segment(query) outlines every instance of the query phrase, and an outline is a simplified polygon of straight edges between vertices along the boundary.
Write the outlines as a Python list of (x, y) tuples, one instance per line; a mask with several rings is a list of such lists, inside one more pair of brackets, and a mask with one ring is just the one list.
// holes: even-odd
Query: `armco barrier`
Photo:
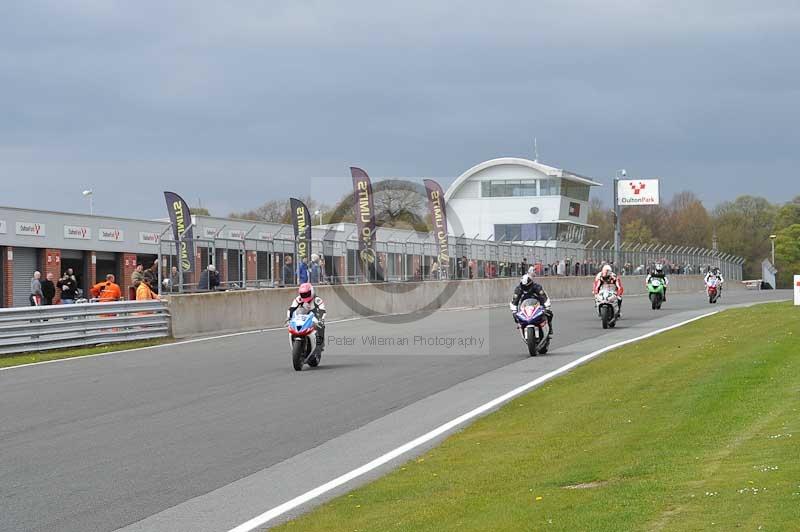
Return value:
[[(507, 303), (518, 279), (505, 278), (458, 281), (429, 281), (413, 283), (390, 283), (337, 286), (319, 286), (316, 291), (326, 302), (329, 319), (336, 320), (368, 315), (403, 314), (417, 311), (428, 303), (433, 308), (462, 308)], [(196, 294), (174, 295), (169, 297), (173, 336), (177, 338), (279, 327), (284, 324), (288, 305), (296, 294), (296, 288), (273, 288)], [(588, 277), (539, 278), (552, 299), (590, 297), (593, 279)], [(702, 276), (676, 276), (670, 276), (670, 292), (700, 292), (703, 288)], [(645, 294), (646, 290), (643, 276), (625, 276), (624, 283), (626, 295)], [(365, 308), (357, 312), (344, 300), (351, 298)], [(737, 283), (728, 283), (726, 290), (743, 288)]]
[(93, 303), (27, 307), (0, 309), (0, 355), (50, 349), (75, 347), (165, 337), (169, 336), (170, 322), (169, 309), (163, 301), (130, 301), (126, 302)]

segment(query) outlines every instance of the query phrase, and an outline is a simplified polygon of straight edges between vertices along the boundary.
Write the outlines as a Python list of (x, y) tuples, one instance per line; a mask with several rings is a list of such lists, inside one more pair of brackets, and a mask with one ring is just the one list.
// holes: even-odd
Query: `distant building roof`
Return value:
[(538, 161), (533, 161), (528, 159), (512, 157), (503, 157), (486, 161), (478, 164), (469, 169), (456, 179), (448, 188), (445, 194), (445, 200), (450, 199), (463, 183), (469, 180), (472, 176), (481, 171), (494, 166), (505, 165), (512, 165), (525, 166), (531, 168), (548, 176), (561, 178), (591, 186), (601, 186), (602, 184), (590, 178), (565, 170), (556, 168), (542, 163)]

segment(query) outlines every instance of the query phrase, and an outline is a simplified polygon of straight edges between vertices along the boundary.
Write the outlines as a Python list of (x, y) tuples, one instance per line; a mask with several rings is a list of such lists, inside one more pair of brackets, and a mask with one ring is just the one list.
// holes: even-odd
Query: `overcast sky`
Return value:
[[(221, 215), (310, 190), (319, 198), (344, 194), (349, 165), (363, 166), (371, 175), (435, 177), (445, 185), (474, 164), (498, 156), (532, 156), (532, 137), (537, 136), (541, 161), (606, 181), (621, 167), (631, 176), (660, 177), (666, 195), (686, 188), (698, 193), (708, 207), (742, 193), (761, 194), (776, 202), (800, 193), (800, 6), (796, 0), (773, 1), (453, 1), (405, 0), (401, 2), (351, 1), (212, 1), (10, 0), (0, 10), (0, 205), (79, 211), (88, 209), (79, 191), (93, 186), (97, 213), (137, 217), (165, 217), (162, 189), (171, 189)], [(594, 192), (608, 199), (610, 186)]]

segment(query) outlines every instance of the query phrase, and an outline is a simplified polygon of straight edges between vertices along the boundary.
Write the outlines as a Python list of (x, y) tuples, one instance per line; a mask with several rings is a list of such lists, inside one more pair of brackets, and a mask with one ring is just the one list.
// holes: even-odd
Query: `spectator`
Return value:
[(43, 297), (41, 281), (40, 282), (41, 274), (39, 271), (35, 271), (31, 280), (31, 290), (29, 300), (31, 306), (41, 306), (43, 302)]
[(135, 269), (131, 275), (131, 283), (134, 288), (138, 288), (138, 286), (144, 279), (143, 266), (142, 264), (138, 264)]
[(475, 259), (469, 259), (468, 263), (469, 279), (473, 279), (475, 278), (476, 268), (476, 264), (474, 260)]
[(523, 272), (523, 273), (528, 271), (528, 267), (527, 258), (523, 258), (520, 267), (521, 265), (521, 272)]
[(47, 273), (45, 281), (41, 281), (41, 287), (43, 298), (42, 305), (52, 305), (55, 297), (56, 291), (55, 285), (53, 282), (54, 277), (52, 273)]
[(73, 304), (76, 298), (77, 284), (75, 276), (71, 274), (72, 270), (68, 269), (63, 275), (61, 279), (59, 280), (58, 285), (61, 291), (61, 300), (63, 304)]
[(284, 286), (287, 285), (294, 284), (294, 275), (293, 260), (291, 255), (286, 255), (284, 259), (284, 264), (282, 272), (282, 283)]
[[(201, 273), (198, 285), (198, 290), (215, 290), (220, 284), (220, 280), (219, 275), (214, 264), (209, 264), (207, 268)], [(139, 298), (137, 290), (137, 300)]]
[(179, 290), (180, 278), (179, 272), (177, 266), (172, 266), (170, 272), (168, 280), (169, 284), (169, 288), (170, 292), (176, 292)]
[(308, 260), (306, 257), (302, 257), (301, 261), (298, 265), (298, 269), (297, 273), (298, 283), (301, 284), (309, 282), (309, 277)]
[(581, 263), (578, 261), (576, 261), (574, 265), (574, 275), (576, 276), (580, 276), (581, 274)]
[(121, 288), (115, 282), (115, 276), (109, 273), (106, 277), (106, 281), (95, 284), (90, 290), (91, 297), (97, 299), (101, 302), (106, 302), (119, 301), (122, 295)]
[[(141, 281), (139, 285), (136, 290), (136, 301), (151, 300), (158, 300), (159, 298), (157, 294), (153, 291), (149, 283), (145, 281)], [(209, 269), (213, 267), (213, 265), (209, 265)]]
[(321, 279), (321, 274), (320, 257), (316, 254), (311, 254), (311, 265), (309, 269), (309, 281), (312, 285), (316, 285), (320, 283)]
[(158, 280), (158, 265), (156, 260), (148, 269), (143, 271), (143, 280), (148, 283), (151, 288), (157, 286)]

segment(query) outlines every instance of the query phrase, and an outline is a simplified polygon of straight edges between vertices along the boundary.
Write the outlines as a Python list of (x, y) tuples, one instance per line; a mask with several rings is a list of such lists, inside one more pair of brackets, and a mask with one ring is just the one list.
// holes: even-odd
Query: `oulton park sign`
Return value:
[(658, 205), (660, 200), (659, 195), (659, 180), (655, 179), (647, 180), (622, 180), (618, 181), (617, 197), (618, 197), (618, 204), (622, 206), (651, 205)]

